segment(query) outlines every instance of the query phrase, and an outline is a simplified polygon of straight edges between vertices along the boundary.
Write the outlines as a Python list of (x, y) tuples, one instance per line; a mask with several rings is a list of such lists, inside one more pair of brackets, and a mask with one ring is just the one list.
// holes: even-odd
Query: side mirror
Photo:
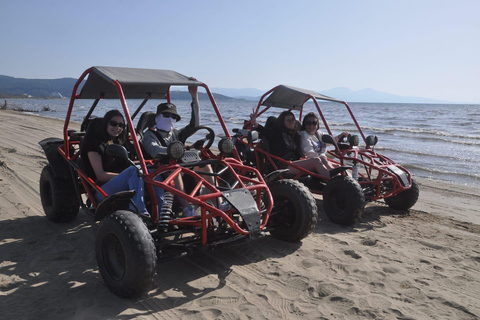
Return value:
[(124, 160), (129, 161), (128, 153), (125, 147), (121, 145), (117, 144), (111, 144), (106, 146), (105, 151), (106, 155), (116, 158), (119, 158)]
[(327, 135), (325, 134), (323, 135), (322, 136), (322, 142), (327, 143), (325, 144), (330, 144), (335, 145), (335, 141), (333, 137), (331, 135)]
[(367, 148), (372, 147), (376, 145), (378, 141), (378, 137), (373, 135), (371, 135), (366, 138), (366, 144)]

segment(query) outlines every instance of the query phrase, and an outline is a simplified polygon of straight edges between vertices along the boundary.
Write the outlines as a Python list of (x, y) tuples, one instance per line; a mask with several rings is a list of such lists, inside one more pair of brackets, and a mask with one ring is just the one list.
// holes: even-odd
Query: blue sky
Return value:
[(1, 15), (0, 42), (0, 74), (21, 78), (36, 78), (47, 79), (67, 77), (78, 78), (84, 70), (94, 65), (170, 69), (198, 79), (211, 87), (232, 88), (253, 88), (267, 90), (280, 83), (318, 91), (341, 87), (357, 90), (368, 88), (404, 96), (413, 96), (460, 102), (480, 103), (480, 1), (408, 0), (399, 1), (363, 0), (327, 1), (323, 0), (269, 1), (219, 1), (89, 0), (78, 1), (62, 0), (0, 0)]

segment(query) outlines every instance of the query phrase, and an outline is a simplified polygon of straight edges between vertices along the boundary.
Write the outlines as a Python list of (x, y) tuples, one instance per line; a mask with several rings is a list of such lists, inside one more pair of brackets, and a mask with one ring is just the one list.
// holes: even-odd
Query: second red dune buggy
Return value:
[[(104, 67), (91, 67), (84, 72), (74, 86), (61, 137), (45, 139), (39, 142), (44, 150), (49, 163), (44, 167), (40, 177), (40, 195), (45, 214), (50, 220), (59, 222), (73, 220), (80, 210), (93, 216), (99, 223), (96, 235), (95, 250), (100, 273), (109, 290), (122, 297), (135, 297), (148, 290), (156, 273), (157, 262), (185, 255), (198, 248), (210, 248), (261, 237), (267, 233), (285, 241), (299, 241), (311, 232), (317, 222), (317, 210), (315, 202), (308, 189), (294, 180), (278, 180), (267, 185), (262, 174), (233, 157), (234, 145), (210, 89), (204, 83), (169, 70)], [(191, 104), (191, 122), (196, 125), (189, 133), (189, 137), (201, 130), (208, 131), (204, 137), (185, 150), (186, 139), (168, 145), (168, 158), (149, 158), (142, 148), (142, 135), (154, 122), (156, 106), (159, 102), (171, 102), (171, 86), (195, 86), (204, 88), (225, 135), (218, 143), (218, 151), (210, 150), (216, 136), (211, 128), (200, 125), (198, 105)], [(147, 214), (132, 209), (132, 198), (137, 190), (128, 190), (108, 195), (99, 183), (87, 174), (82, 163), (82, 144), (101, 133), (101, 120), (105, 111), (114, 108), (101, 105), (104, 99), (117, 99), (129, 138), (125, 146), (117, 144), (105, 146), (105, 152), (111, 159), (135, 166), (139, 177), (144, 180)], [(93, 102), (80, 127), (70, 121), (80, 99), (89, 99)], [(196, 210), (197, 215), (184, 217), (177, 203), (180, 198), (189, 202)], [(174, 185), (177, 176), (182, 177), (186, 187), (182, 191)], [(154, 187), (164, 190), (163, 205), (156, 197)], [(223, 199), (228, 205), (221, 209), (217, 199)], [(140, 103), (135, 109), (131, 109), (126, 100), (131, 104)], [(211, 166), (211, 171), (199, 170), (206, 166)], [(99, 201), (95, 194), (100, 194), (104, 199)], [(151, 99), (150, 109), (144, 110)]]
[[(323, 176), (319, 173), (310, 171), (289, 162), (270, 152), (268, 140), (264, 137), (257, 140), (258, 134), (252, 130), (251, 122), (246, 120), (243, 129), (235, 129), (236, 146), (240, 153), (240, 158), (245, 163), (254, 167), (264, 175), (268, 175), (270, 171), (278, 170), (279, 165), (296, 167), (301, 172), (295, 175), (287, 173), (281, 177), (294, 179), (304, 183), (314, 193), (323, 195), (324, 210), (331, 221), (344, 225), (351, 225), (360, 219), (367, 201), (383, 199), (391, 208), (405, 210), (413, 206), (417, 201), (419, 194), (419, 188), (409, 171), (389, 158), (375, 151), (374, 148), (378, 140), (377, 136), (371, 135), (366, 137), (347, 103), (312, 91), (284, 85), (279, 85), (265, 93), (261, 98), (254, 112), (258, 118), (264, 114), (270, 115), (265, 124), (266, 131), (271, 125), (275, 125), (275, 121), (278, 111), (288, 110), (299, 113), (297, 119), (301, 120), (305, 113), (305, 109), (312, 108), (322, 121), (326, 132), (322, 137), (322, 141), (328, 145), (333, 145), (334, 149), (327, 151), (329, 161), (337, 168), (332, 170), (330, 176)], [(346, 108), (356, 132), (351, 132), (346, 140), (337, 142), (320, 105), (322, 101), (333, 102)], [(336, 123), (346, 123), (346, 119), (334, 119)], [(363, 146), (359, 145), (359, 133)], [(283, 137), (274, 137), (279, 140)]]

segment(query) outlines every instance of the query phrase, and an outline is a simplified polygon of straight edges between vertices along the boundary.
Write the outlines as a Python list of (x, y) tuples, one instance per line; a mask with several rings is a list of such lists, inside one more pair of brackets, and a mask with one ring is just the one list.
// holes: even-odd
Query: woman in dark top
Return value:
[[(254, 129), (257, 130), (268, 139), (271, 153), (307, 170), (314, 171), (323, 176), (329, 177), (329, 173), (318, 157), (314, 158), (306, 159), (301, 147), (300, 135), (298, 133), (298, 129), (297, 122), (294, 115), (291, 111), (283, 111), (279, 116), (274, 127), (272, 128), (265, 128), (257, 123), (255, 114), (253, 112), (250, 116), (251, 123)], [(288, 166), (289, 171), (294, 174), (298, 174), (300, 171), (292, 166)]]
[[(117, 110), (110, 110), (105, 115), (101, 121), (101, 128), (97, 132), (89, 127), (81, 147), (81, 156), (85, 172), (100, 185), (103, 191), (109, 195), (122, 191), (131, 190), (135, 190), (136, 192), (132, 199), (137, 207), (140, 214), (149, 215), (146, 209), (144, 201), (144, 180), (139, 176), (136, 168), (116, 159), (108, 157), (105, 153), (105, 147), (109, 144), (125, 144), (127, 137), (125, 130), (125, 122), (122, 114)], [(101, 202), (102, 196), (96, 192), (95, 197)], [(88, 131), (93, 130), (93, 132)]]

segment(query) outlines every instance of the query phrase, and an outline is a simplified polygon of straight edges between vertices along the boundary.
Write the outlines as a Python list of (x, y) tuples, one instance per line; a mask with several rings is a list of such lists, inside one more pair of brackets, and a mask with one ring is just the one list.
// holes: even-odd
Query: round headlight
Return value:
[(378, 141), (378, 137), (373, 135), (371, 135), (366, 138), (366, 142), (367, 148), (373, 146), (375, 146)]
[(224, 137), (219, 141), (218, 148), (222, 154), (230, 154), (233, 152), (234, 148), (234, 144), (232, 139), (227, 137)]
[(183, 157), (185, 153), (185, 149), (183, 143), (179, 141), (175, 141), (175, 142), (170, 143), (167, 148), (167, 154), (170, 158), (177, 159), (177, 160), (182, 158)]
[(351, 135), (349, 138), (349, 143), (353, 146), (358, 146), (359, 144), (359, 139), (358, 135)]

